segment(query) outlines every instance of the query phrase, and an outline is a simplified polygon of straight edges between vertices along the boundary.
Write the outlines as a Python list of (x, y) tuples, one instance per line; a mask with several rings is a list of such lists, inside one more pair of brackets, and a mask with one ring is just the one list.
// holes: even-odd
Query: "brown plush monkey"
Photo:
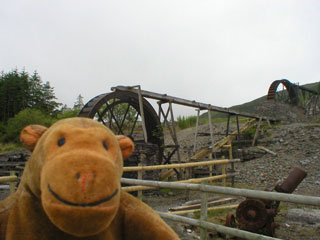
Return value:
[(120, 181), (123, 165), (123, 158), (129, 157), (134, 149), (133, 141), (124, 136), (115, 136), (108, 128), (93, 120), (85, 118), (73, 118), (57, 122), (48, 129), (39, 125), (27, 126), (21, 133), (21, 139), (25, 146), (33, 152), (27, 163), (19, 186), (16, 192), (0, 203), (0, 240), (73, 240), (77, 239), (98, 240), (170, 240), (179, 239), (172, 229), (148, 206), (126, 193), (121, 191)]

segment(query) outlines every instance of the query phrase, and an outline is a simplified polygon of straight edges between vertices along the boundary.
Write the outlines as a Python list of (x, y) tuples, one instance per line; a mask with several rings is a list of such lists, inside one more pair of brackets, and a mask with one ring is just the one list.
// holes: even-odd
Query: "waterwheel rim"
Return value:
[[(112, 130), (116, 134), (123, 134), (133, 139), (135, 143), (144, 141), (141, 127), (141, 116), (140, 112), (138, 94), (127, 91), (116, 91), (113, 92), (101, 94), (88, 101), (80, 111), (78, 115), (80, 117), (85, 117), (97, 120)], [(163, 134), (159, 118), (151, 104), (143, 97), (143, 108), (146, 128), (148, 143), (154, 144), (158, 145), (159, 150), (157, 158), (159, 163), (162, 163), (163, 148), (162, 148), (164, 143)], [(119, 108), (123, 111), (123, 116), (114, 116), (119, 113)]]

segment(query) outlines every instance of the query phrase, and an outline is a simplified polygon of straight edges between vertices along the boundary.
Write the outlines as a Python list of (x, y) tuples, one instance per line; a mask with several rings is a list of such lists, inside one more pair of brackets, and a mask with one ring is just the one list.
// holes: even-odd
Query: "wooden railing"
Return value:
[(15, 174), (15, 171), (10, 171), (10, 176), (4, 176), (0, 177), (0, 183), (10, 182), (10, 194), (14, 193), (15, 191), (15, 187), (17, 180), (18, 182), (18, 178)]

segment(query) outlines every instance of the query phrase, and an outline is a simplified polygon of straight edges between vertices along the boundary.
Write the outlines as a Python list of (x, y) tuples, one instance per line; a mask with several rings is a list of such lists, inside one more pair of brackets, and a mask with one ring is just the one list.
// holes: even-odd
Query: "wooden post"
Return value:
[[(230, 141), (229, 144), (230, 145), (229, 152), (229, 158), (230, 160), (233, 159), (233, 154), (232, 141)], [(234, 165), (233, 161), (231, 164), (231, 169), (233, 174), (235, 172)], [(234, 183), (235, 177), (233, 176), (231, 180), (232, 187), (234, 187)]]
[[(201, 226), (203, 221), (207, 221), (207, 211), (208, 205), (207, 207), (208, 201), (208, 199), (207, 192), (202, 191), (201, 194), (201, 211), (200, 220)], [(203, 240), (207, 240), (207, 229), (200, 226), (200, 239)], [(206, 181), (202, 181), (201, 184), (201, 186), (205, 186), (208, 182)]]
[[(142, 190), (139, 190), (138, 192), (138, 196), (137, 196), (139, 200), (142, 200)], [(138, 179), (141, 180), (142, 180), (142, 170), (139, 170), (138, 173)], [(139, 164), (138, 162), (138, 166), (141, 167), (142, 165), (141, 161)]]
[(197, 113), (196, 126), (195, 131), (194, 142), (193, 153), (196, 153), (197, 139), (198, 131), (199, 119), (200, 109), (196, 109)]
[[(173, 139), (175, 143), (175, 145), (179, 146), (176, 131), (176, 127), (175, 124), (173, 111), (172, 107), (172, 103), (170, 101), (169, 103), (169, 107), (171, 119), (172, 128), (174, 135), (174, 139)], [(178, 148), (176, 152), (177, 158), (179, 163), (181, 163), (181, 159), (179, 149), (179, 147)], [(180, 170), (179, 172), (181, 172)]]
[(256, 140), (259, 134), (259, 132), (261, 124), (262, 119), (260, 116), (259, 120), (255, 133), (252, 144), (252, 146), (255, 146)]
[(145, 143), (149, 142), (148, 141), (147, 137), (147, 133), (145, 121), (143, 105), (143, 100), (141, 92), (141, 87), (140, 85), (136, 86), (138, 87), (138, 93), (139, 107), (142, 123), (143, 132), (144, 136)]
[[(226, 164), (223, 164), (222, 167), (222, 175), (226, 175)], [(223, 186), (226, 186), (226, 178), (223, 178), (222, 180)]]
[(211, 141), (212, 153), (210, 154), (214, 154), (213, 155), (216, 160), (215, 146), (214, 148), (215, 145), (214, 142), (213, 133), (212, 118), (210, 109), (210, 105), (209, 104), (208, 111), (208, 118), (209, 122), (210, 136)]
[(230, 114), (228, 114), (227, 125), (226, 134), (226, 138), (229, 134), (229, 130), (230, 122)]
[(237, 139), (239, 142), (240, 138), (240, 127), (238, 115), (236, 115), (236, 119), (237, 129), (237, 134), (238, 132)]
[[(15, 191), (15, 186), (16, 182), (15, 181), (11, 181), (10, 184), (10, 194), (13, 194)], [(15, 176), (15, 171), (10, 171), (10, 176)]]
[[(209, 176), (211, 177), (213, 174), (213, 165), (210, 165), (209, 168)], [(209, 157), (209, 159), (213, 159), (212, 154), (210, 154)]]
[(211, 164), (209, 167), (209, 176), (211, 177), (213, 174), (213, 166)]

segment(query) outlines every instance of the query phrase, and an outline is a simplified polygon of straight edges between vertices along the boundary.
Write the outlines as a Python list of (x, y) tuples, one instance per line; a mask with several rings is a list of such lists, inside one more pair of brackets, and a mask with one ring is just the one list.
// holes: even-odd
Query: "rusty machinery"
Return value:
[[(226, 226), (238, 228), (252, 232), (263, 234), (270, 236), (274, 236), (276, 224), (274, 221), (275, 216), (277, 215), (280, 203), (279, 201), (264, 200), (260, 199), (255, 199), (247, 198), (246, 200), (242, 201), (239, 205), (236, 210), (236, 216), (228, 214), (226, 218)], [(282, 184), (277, 184), (274, 189), (276, 191), (282, 193), (292, 193), (301, 182), (307, 175), (304, 169), (296, 167), (289, 175)]]
[(273, 100), (279, 102), (285, 103), (302, 106), (306, 108), (319, 108), (320, 100), (320, 92), (301, 86), (292, 83), (286, 79), (279, 80), (275, 80), (270, 86), (268, 91), (267, 100)]

